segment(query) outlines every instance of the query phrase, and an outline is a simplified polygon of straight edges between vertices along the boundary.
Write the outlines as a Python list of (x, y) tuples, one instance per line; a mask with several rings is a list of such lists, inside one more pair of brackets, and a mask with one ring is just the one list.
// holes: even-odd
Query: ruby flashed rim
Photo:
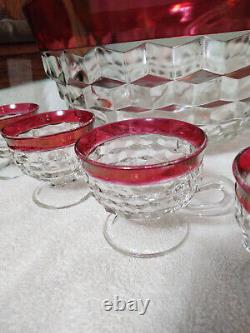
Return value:
[[(202, 161), (203, 155), (202, 153), (207, 145), (207, 136), (199, 127), (185, 122), (171, 119), (151, 118), (145, 119), (132, 119), (109, 124), (95, 128), (77, 141), (75, 148), (76, 153), (83, 162), (83, 166), (87, 172), (92, 176), (107, 181), (125, 184), (134, 184), (134, 185), (150, 183), (176, 177), (189, 172), (199, 166)], [(135, 166), (123, 166), (101, 163), (88, 157), (99, 145), (117, 138), (133, 135), (142, 135), (144, 134), (156, 134), (175, 137), (185, 140), (194, 146), (195, 150), (192, 154), (181, 158), (156, 164)]]
[(1, 105), (0, 108), (0, 129), (11, 124), (13, 122), (18, 120), (25, 119), (30, 116), (36, 113), (39, 107), (39, 105), (34, 103), (13, 103), (11, 104)]
[(239, 153), (235, 158), (233, 164), (233, 173), (236, 180), (236, 181), (239, 185), (246, 193), (250, 195), (250, 185), (246, 183), (246, 178), (250, 173), (250, 146)]
[[(80, 137), (91, 129), (92, 129), (94, 122), (94, 115), (88, 111), (74, 110), (59, 110), (57, 111), (48, 112), (35, 115), (23, 120), (17, 121), (11, 125), (3, 128), (2, 133), (9, 147), (14, 150), (31, 151), (45, 151), (63, 147), (74, 144)], [(79, 123), (78, 127), (70, 130), (48, 135), (33, 137), (19, 137), (19, 135), (33, 129), (41, 128), (50, 125), (56, 125), (61, 123)]]

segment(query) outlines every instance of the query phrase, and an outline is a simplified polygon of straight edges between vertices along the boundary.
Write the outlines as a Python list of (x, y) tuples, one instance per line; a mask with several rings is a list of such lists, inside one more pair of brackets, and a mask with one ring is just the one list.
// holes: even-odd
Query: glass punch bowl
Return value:
[(232, 138), (244, 128), (245, 121), (250, 117), (250, 36), (249, 31), (240, 32), (201, 36), (162, 39), (100, 46), (89, 49), (78, 49), (62, 51), (45, 51), (42, 55), (44, 68), (48, 76), (56, 82), (60, 96), (67, 102), (70, 107), (87, 109), (93, 111), (98, 119), (107, 123), (126, 119), (151, 117), (172, 118), (192, 123), (202, 128), (207, 134), (211, 142), (219, 142), (226, 138)]

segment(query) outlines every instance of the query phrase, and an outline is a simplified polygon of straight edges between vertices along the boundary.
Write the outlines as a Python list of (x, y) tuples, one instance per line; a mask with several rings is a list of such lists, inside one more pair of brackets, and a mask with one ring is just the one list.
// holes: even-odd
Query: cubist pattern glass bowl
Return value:
[(188, 205), (198, 188), (200, 170), (207, 141), (205, 133), (194, 125), (175, 120), (155, 118), (147, 118), (122, 121), (98, 127), (85, 135), (77, 142), (75, 149), (77, 154), (81, 160), (83, 168), (86, 172), (90, 188), (97, 201), (101, 203), (111, 215), (107, 219), (104, 230), (105, 238), (112, 247), (125, 254), (140, 257), (148, 257), (162, 255), (175, 248), (183, 242), (187, 235), (187, 226), (175, 212)]
[[(56, 111), (38, 114), (27, 119), (16, 122), (8, 126), (3, 129), (3, 135), (7, 143), (13, 154), (15, 163), (25, 174), (37, 179), (46, 183), (34, 190), (33, 199), (35, 203), (45, 208), (57, 209), (69, 207), (77, 204), (85, 200), (88, 193), (87, 185), (83, 190), (83, 177), (80, 172), (79, 163), (74, 151), (74, 145), (79, 138), (93, 127), (94, 117), (92, 113), (86, 111), (72, 110), (60, 110)], [(79, 181), (81, 185), (81, 190), (79, 190)]]
[(7, 146), (7, 145), (1, 134), (1, 130), (6, 126), (11, 124), (18, 120), (24, 119), (36, 113), (39, 107), (36, 103), (13, 103), (6, 105), (1, 105), (0, 108), (0, 168), (1, 172), (0, 175), (0, 179), (5, 180), (15, 178), (20, 175), (19, 171), (14, 167), (13, 169), (13, 161), (11, 152)]
[(162, 39), (106, 45), (89, 48), (66, 50), (44, 51), (42, 57), (45, 70), (48, 76), (56, 82), (61, 97), (67, 102), (70, 107), (92, 110), (98, 118), (107, 123), (126, 119), (152, 117), (171, 118), (186, 121), (199, 126), (206, 132), (211, 142), (216, 142), (231, 138), (238, 134), (244, 128), (244, 124), (250, 113), (250, 36), (249, 31), (201, 36)]

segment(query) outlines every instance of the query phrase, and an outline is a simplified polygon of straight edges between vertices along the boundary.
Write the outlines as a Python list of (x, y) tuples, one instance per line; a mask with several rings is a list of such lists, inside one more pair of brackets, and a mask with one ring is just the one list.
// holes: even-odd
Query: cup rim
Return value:
[[(81, 136), (93, 127), (95, 117), (91, 112), (83, 110), (76, 110), (72, 109), (70, 110), (58, 110), (37, 114), (25, 119), (19, 120), (8, 126), (5, 126), (2, 130), (2, 134), (8, 145), (12, 150), (33, 151), (46, 151), (67, 146), (74, 144)], [(53, 134), (43, 135), (35, 137), (18, 137), (19, 134), (24, 133), (30, 130), (47, 126), (59, 124), (65, 122), (72, 122), (79, 123), (79, 127), (65, 131), (63, 131)]]
[[(20, 103), (12, 103), (8, 104), (0, 105), (0, 129), (10, 124), (15, 121), (27, 118), (27, 116), (29, 116), (36, 113), (39, 108), (39, 105), (35, 103), (27, 102), (22, 102)], [(10, 117), (4, 117), (7, 115), (14, 115)], [(16, 108), (13, 107), (15, 106)]]
[[(121, 121), (104, 125), (96, 128), (79, 139), (75, 146), (75, 151), (79, 158), (83, 161), (85, 170), (93, 176), (104, 180), (123, 183), (140, 184), (168, 178), (172, 178), (186, 173), (192, 170), (201, 163), (202, 159), (199, 157), (207, 145), (207, 137), (203, 130), (192, 124), (177, 120), (164, 118), (140, 118)], [(195, 147), (195, 151), (189, 155), (169, 161), (154, 164), (140, 165), (115, 165), (99, 162), (89, 158), (89, 154), (93, 152), (99, 145), (117, 138), (133, 135), (139, 135), (141, 134), (158, 134), (175, 137), (178, 137), (187, 141)]]
[(236, 182), (246, 193), (250, 195), (250, 185), (246, 184), (244, 177), (244, 173), (250, 174), (250, 147), (245, 148), (245, 149), (238, 153), (233, 162), (232, 168), (234, 176), (236, 180)]

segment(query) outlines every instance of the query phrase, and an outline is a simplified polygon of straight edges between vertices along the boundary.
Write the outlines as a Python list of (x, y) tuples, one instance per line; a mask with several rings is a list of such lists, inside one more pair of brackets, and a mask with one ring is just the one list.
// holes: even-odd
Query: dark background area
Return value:
[(32, 33), (22, 11), (22, 6), (26, 0), (0, 0), (0, 89), (7, 87), (45, 78), (45, 74), (43, 68), (39, 51), (33, 38)]

